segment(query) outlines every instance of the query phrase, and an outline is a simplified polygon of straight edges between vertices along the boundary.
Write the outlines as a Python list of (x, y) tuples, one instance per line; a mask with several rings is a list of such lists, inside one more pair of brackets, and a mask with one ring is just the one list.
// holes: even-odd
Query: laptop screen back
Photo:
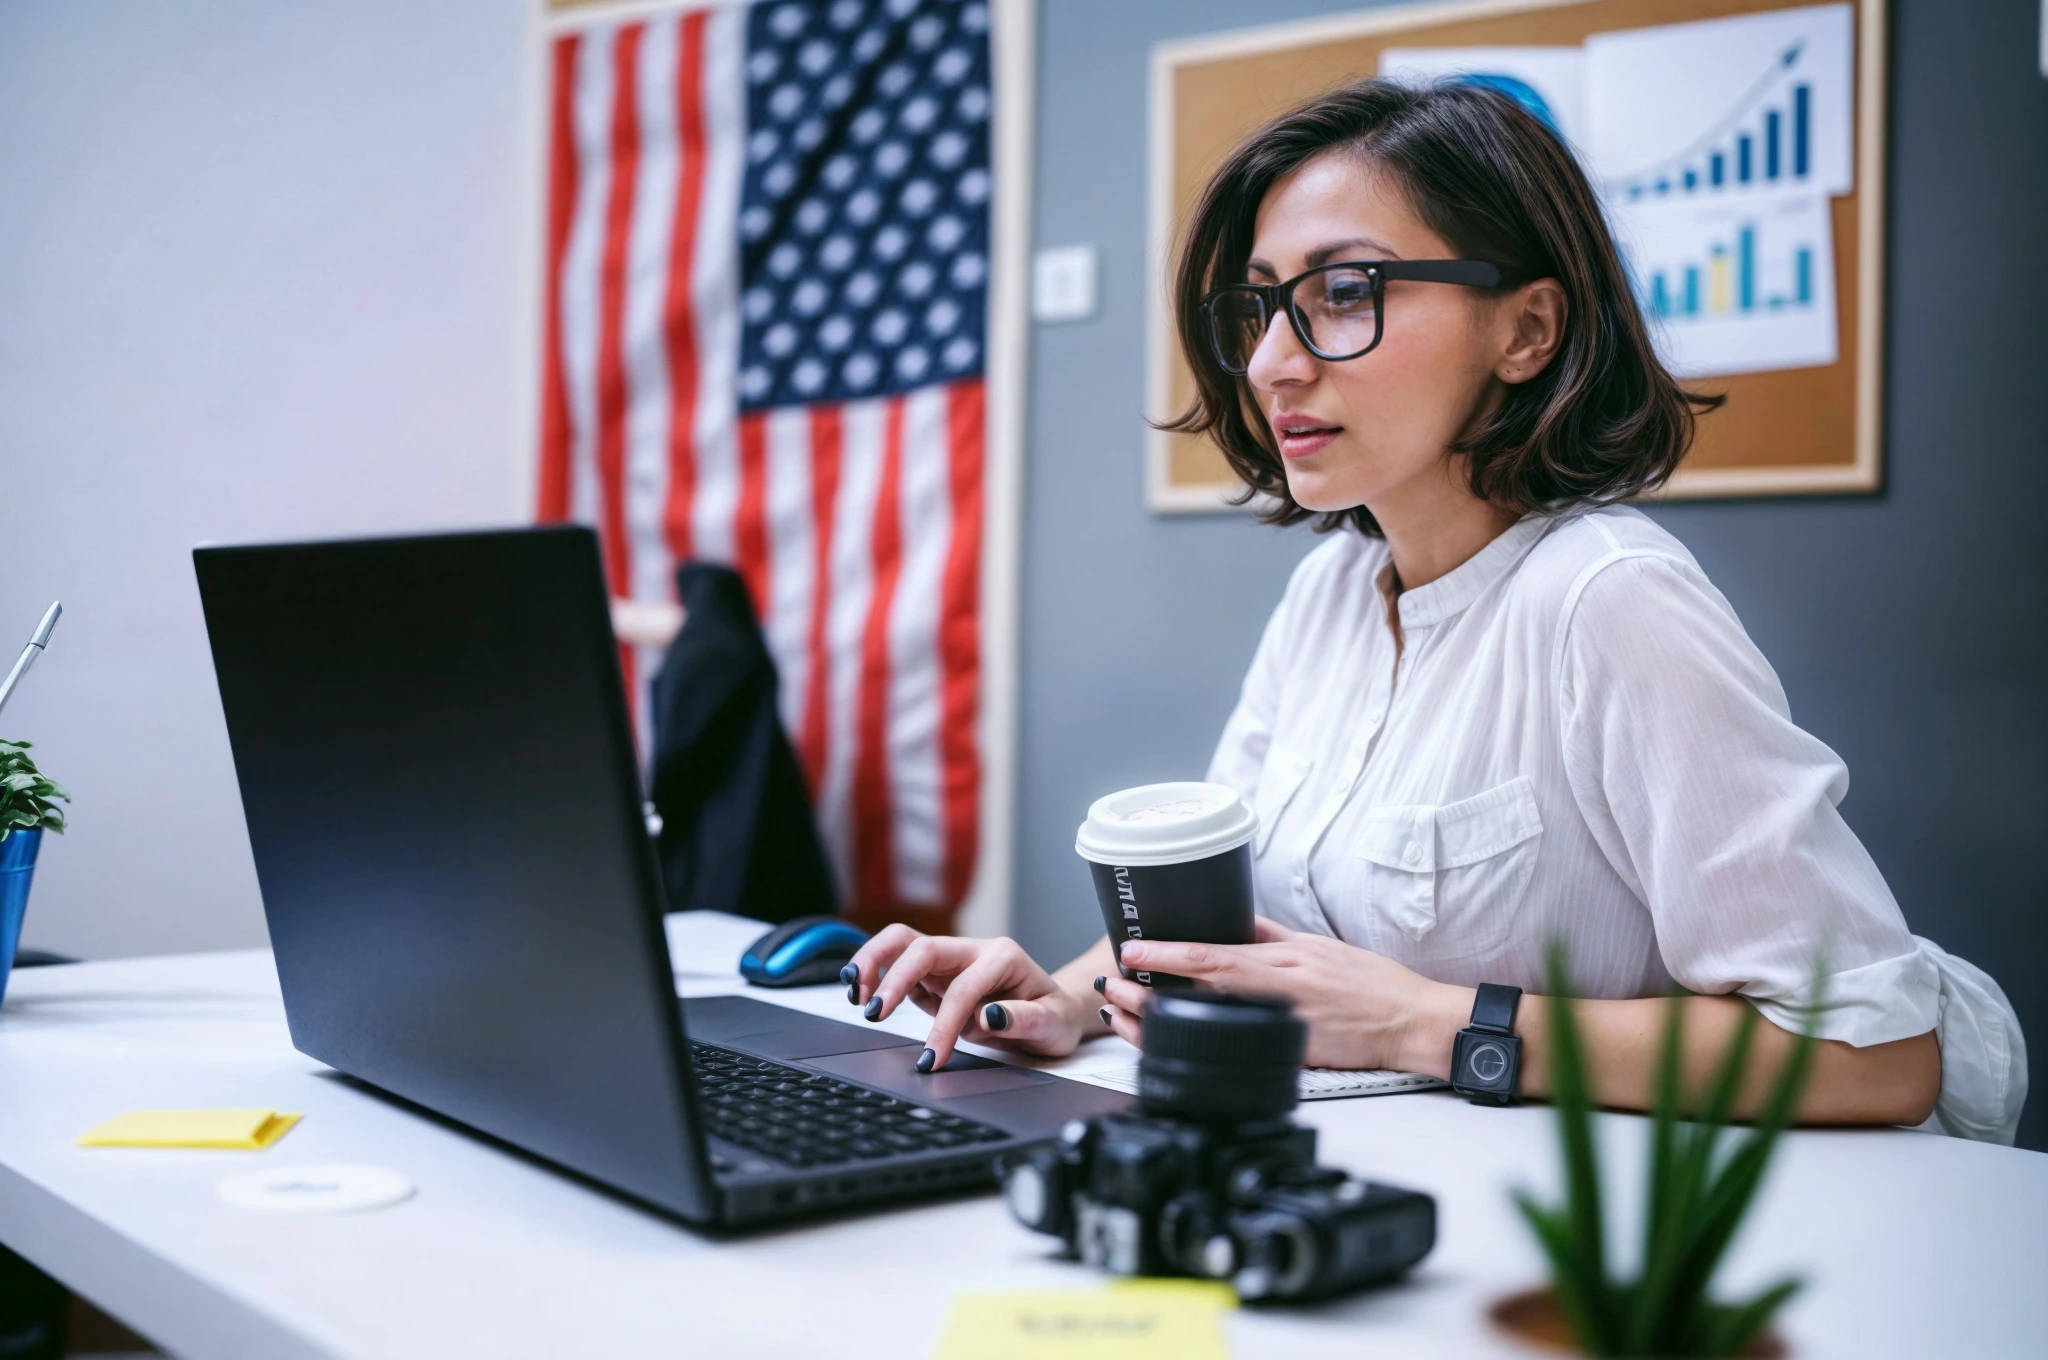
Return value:
[(662, 930), (656, 863), (641, 823), (641, 795), (594, 534), (578, 527), (195, 551), (195, 564), (256, 867), (295, 1047), (340, 1071), (686, 1217), (709, 1218), (711, 1200), (690, 1131), (683, 1037)]

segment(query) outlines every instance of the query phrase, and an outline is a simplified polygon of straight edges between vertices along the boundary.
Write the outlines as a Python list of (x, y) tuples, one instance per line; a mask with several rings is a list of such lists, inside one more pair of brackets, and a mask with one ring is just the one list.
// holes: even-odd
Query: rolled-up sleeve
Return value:
[(1989, 977), (1912, 935), (1881, 873), (1837, 809), (1848, 788), (1847, 769), (1834, 751), (1793, 723), (1781, 684), (1725, 600), (1691, 563), (1665, 554), (1622, 552), (1587, 569), (1567, 597), (1555, 668), (1566, 769), (1577, 801), (1604, 855), (1650, 911), (1664, 964), (1676, 982), (1697, 993), (1744, 995), (1781, 1028), (1800, 1029), (1818, 990), (1817, 1033), (1861, 1047), (1937, 1030), (1943, 1053), (1942, 1127), (1960, 1135), (2010, 1141), (2026, 1088), (2017, 1017)]

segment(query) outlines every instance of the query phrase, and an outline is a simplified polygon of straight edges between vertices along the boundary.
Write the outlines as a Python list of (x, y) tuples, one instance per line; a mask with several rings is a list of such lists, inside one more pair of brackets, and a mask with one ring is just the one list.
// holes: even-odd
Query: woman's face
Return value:
[[(1247, 376), (1281, 455), (1291, 497), (1315, 512), (1387, 507), (1461, 486), (1445, 454), (1490, 392), (1501, 359), (1498, 310), (1486, 296), (1464, 286), (1392, 280), (1385, 285), (1381, 341), (1363, 358), (1334, 362), (1319, 359), (1304, 347), (1285, 315), (1275, 317), (1249, 363)], [(1246, 281), (1278, 283), (1324, 263), (1367, 259), (1454, 259), (1457, 252), (1418, 219), (1390, 177), (1354, 156), (1328, 152), (1307, 162), (1271, 186), (1259, 209)]]

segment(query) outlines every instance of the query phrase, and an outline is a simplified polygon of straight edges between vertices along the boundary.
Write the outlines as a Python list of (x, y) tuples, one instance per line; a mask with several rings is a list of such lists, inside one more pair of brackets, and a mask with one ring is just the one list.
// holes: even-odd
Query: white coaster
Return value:
[(253, 1211), (291, 1213), (332, 1213), (381, 1208), (404, 1201), (415, 1193), (415, 1186), (407, 1177), (392, 1169), (370, 1165), (318, 1164), (281, 1167), (224, 1178), (216, 1186), (218, 1196), (228, 1204)]

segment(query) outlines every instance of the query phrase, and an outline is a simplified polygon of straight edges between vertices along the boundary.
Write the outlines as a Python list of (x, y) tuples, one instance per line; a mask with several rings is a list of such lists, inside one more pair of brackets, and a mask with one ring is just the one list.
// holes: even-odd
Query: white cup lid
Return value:
[(1149, 866), (1189, 861), (1232, 850), (1250, 840), (1257, 828), (1257, 815), (1229, 786), (1199, 782), (1172, 782), (1141, 786), (1110, 794), (1095, 801), (1077, 835), (1076, 850), (1084, 859), (1109, 865)]

